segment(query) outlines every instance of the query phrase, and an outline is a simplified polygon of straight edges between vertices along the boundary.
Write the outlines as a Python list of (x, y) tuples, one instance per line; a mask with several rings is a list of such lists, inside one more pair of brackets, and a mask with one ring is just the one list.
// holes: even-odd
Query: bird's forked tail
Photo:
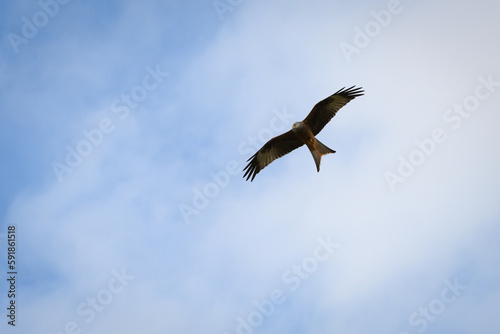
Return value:
[(329, 148), (318, 140), (316, 139), (318, 145), (317, 146), (317, 150), (310, 150), (314, 159), (317, 169), (318, 173), (320, 171), (320, 167), (321, 157), (324, 155), (337, 152)]

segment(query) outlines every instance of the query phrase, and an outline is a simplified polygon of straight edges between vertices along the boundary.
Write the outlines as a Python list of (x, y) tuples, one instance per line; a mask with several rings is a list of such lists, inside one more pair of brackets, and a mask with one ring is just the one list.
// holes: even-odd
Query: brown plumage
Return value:
[(315, 137), (336, 114), (340, 109), (350, 101), (359, 96), (364, 95), (361, 87), (356, 88), (353, 86), (347, 89), (343, 88), (327, 98), (317, 103), (306, 118), (301, 122), (294, 123), (292, 129), (285, 133), (269, 140), (261, 149), (248, 159), (249, 163), (242, 171), (246, 171), (243, 177), (252, 181), (258, 173), (273, 161), (283, 156), (301, 146), (305, 144), (308, 148), (313, 156), (318, 172), (320, 168), (321, 157), (326, 154), (335, 152), (320, 142)]

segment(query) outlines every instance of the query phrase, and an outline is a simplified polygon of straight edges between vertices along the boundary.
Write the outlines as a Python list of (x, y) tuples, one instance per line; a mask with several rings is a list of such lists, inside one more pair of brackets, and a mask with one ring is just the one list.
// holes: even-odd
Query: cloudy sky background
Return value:
[[(480, 333), (499, 332), (500, 280), (500, 197), (499, 84), (484, 87), (484, 81), (500, 82), (499, 5), (495, 0), (430, 2), (402, 0), (398, 5), (383, 1), (233, 1), (230, 10), (219, 14), (211, 1), (71, 1), (56, 8), (49, 0), (40, 3), (51, 3), (52, 16), (40, 14), (43, 5), (33, 0), (1, 3), (0, 121), (1, 137), (0, 237), (2, 277), (6, 277), (6, 226), (18, 226), (17, 330), (26, 333), (146, 333)], [(338, 153), (323, 157), (321, 173), (317, 173), (311, 155), (304, 147), (270, 165), (251, 184), (241, 178), (246, 159), (270, 137), (290, 128), (293, 121), (303, 120), (314, 104), (344, 86), (361, 85), (367, 94), (349, 103), (317, 137)], [(391, 188), (386, 173), (397, 175), (402, 159), (421, 157), (421, 164)], [(0, 280), (1, 332), (13, 331), (6, 320), (8, 282)], [(22, 28), (35, 17), (42, 22), (35, 35), (18, 44), (12, 42), (14, 34), (23, 39)], [(419, 153), (416, 142), (430, 138), (437, 131), (441, 140), (427, 157)], [(89, 153), (72, 167), (67, 166), (67, 153), (86, 146)], [(103, 125), (108, 131), (87, 147), (85, 136)], [(473, 101), (471, 115), (461, 116), (452, 108)], [(375, 13), (394, 11), (383, 27), (376, 23)], [(68, 167), (61, 176), (54, 171), (54, 162)], [(357, 33), (372, 28), (364, 45)], [(354, 54), (341, 51), (347, 44), (358, 49)], [(321, 248), (331, 240), (337, 248)], [(141, 99), (125, 102), (133, 93)], [(157, 71), (156, 82), (149, 73)]]

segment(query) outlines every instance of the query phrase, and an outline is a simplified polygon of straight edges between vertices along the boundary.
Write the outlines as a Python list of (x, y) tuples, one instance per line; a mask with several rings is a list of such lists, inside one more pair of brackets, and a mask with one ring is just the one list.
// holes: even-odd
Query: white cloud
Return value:
[[(20, 299), (20, 328), (33, 329), (24, 319), (29, 319), (42, 332), (61, 332), (69, 321), (76, 321), (83, 331), (133, 333), (139, 331), (190, 333), (203, 331), (236, 333), (239, 317), (247, 318), (274, 289), (282, 289), (287, 298), (254, 332), (309, 332), (338, 330), (344, 333), (366, 331), (417, 332), (407, 318), (438, 296), (444, 280), (457, 278), (469, 287), (427, 330), (445, 332), (460, 328), (471, 333), (483, 322), (496, 326), (494, 295), (498, 295), (497, 244), (494, 222), (498, 219), (497, 137), (495, 108), (500, 98), (500, 89), (487, 99), (456, 129), (442, 119), (446, 110), (475, 92), (479, 76), (500, 78), (497, 45), (483, 36), (499, 25), (491, 15), (496, 5), (493, 1), (432, 4), (404, 1), (404, 10), (348, 63), (338, 45), (353, 38), (353, 28), (371, 20), (370, 11), (384, 9), (387, 3), (361, 4), (343, 9), (338, 3), (303, 4), (283, 2), (245, 2), (229, 15), (201, 53), (182, 62), (183, 71), (172, 76), (167, 86), (150, 93), (144, 103), (60, 185), (54, 177), (17, 195), (5, 221), (19, 225), (20, 253), (26, 276), (19, 289), (30, 292), (30, 298)], [(304, 147), (266, 167), (251, 184), (236, 174), (187, 226), (179, 212), (180, 203), (191, 204), (194, 188), (213, 182), (208, 173), (221, 171), (233, 159), (242, 165), (248, 157), (238, 153), (238, 144), (268, 126), (274, 109), (285, 109), (302, 120), (316, 102), (345, 85), (363, 85), (367, 94), (349, 103), (319, 135), (320, 140), (338, 152), (324, 157), (320, 174), (316, 173), (311, 155)], [(53, 135), (56, 142), (78, 143), (83, 128), (92, 127), (109, 111), (108, 104), (142, 79), (144, 67), (161, 61), (167, 71), (177, 71), (168, 46), (164, 47), (165, 59), (151, 59), (136, 46), (118, 41), (138, 26), (142, 27), (134, 38), (151, 30), (144, 43), (146, 48), (162, 40), (161, 35), (176, 27), (162, 27), (159, 7), (128, 5), (100, 39), (96, 51), (103, 51), (103, 62), (79, 59), (80, 48), (67, 48), (68, 61), (58, 78), (71, 69), (71, 75), (103, 88), (130, 57), (120, 58), (120, 52), (132, 52), (136, 58), (123, 75), (124, 82), (98, 96), (93, 113), (78, 103), (82, 114), (69, 123), (77, 130)], [(398, 169), (398, 156), (407, 157), (418, 148), (414, 142), (430, 136), (434, 128), (441, 127), (448, 138), (392, 192), (383, 174)], [(318, 239), (329, 236), (340, 243), (338, 250), (305, 280), (297, 291), (290, 291), (282, 274), (311, 255)], [(78, 305), (107, 287), (113, 271), (124, 269), (136, 278), (87, 324), (76, 312)], [(26, 78), (21, 78), (15, 89), (18, 96), (26, 94), (19, 87)], [(65, 113), (60, 107), (47, 115)], [(59, 80), (53, 87), (66, 87)], [(92, 47), (91, 37), (83, 47)], [(77, 96), (81, 90), (69, 88)]]

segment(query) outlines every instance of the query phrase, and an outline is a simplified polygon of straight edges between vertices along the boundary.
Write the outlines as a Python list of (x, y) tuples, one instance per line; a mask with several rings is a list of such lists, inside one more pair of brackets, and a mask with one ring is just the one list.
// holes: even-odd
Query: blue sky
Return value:
[[(350, 4), (337, 1), (123, 1), (67, 1), (45, 0), (1, 3), (0, 118), (1, 137), (0, 238), (2, 278), (7, 276), (7, 227), (17, 227), (16, 330), (6, 322), (8, 281), (0, 283), (1, 331), (31, 333), (317, 333), (496, 333), (499, 326), (500, 274), (499, 148), (500, 50), (494, 37), (500, 26), (496, 1), (364, 1)], [(288, 130), (295, 121), (303, 120), (315, 103), (345, 86), (362, 86), (366, 93), (344, 107), (317, 137), (338, 153), (324, 156), (319, 174), (309, 153), (303, 147), (269, 165), (252, 183), (242, 180), (244, 163), (267, 139)]]

